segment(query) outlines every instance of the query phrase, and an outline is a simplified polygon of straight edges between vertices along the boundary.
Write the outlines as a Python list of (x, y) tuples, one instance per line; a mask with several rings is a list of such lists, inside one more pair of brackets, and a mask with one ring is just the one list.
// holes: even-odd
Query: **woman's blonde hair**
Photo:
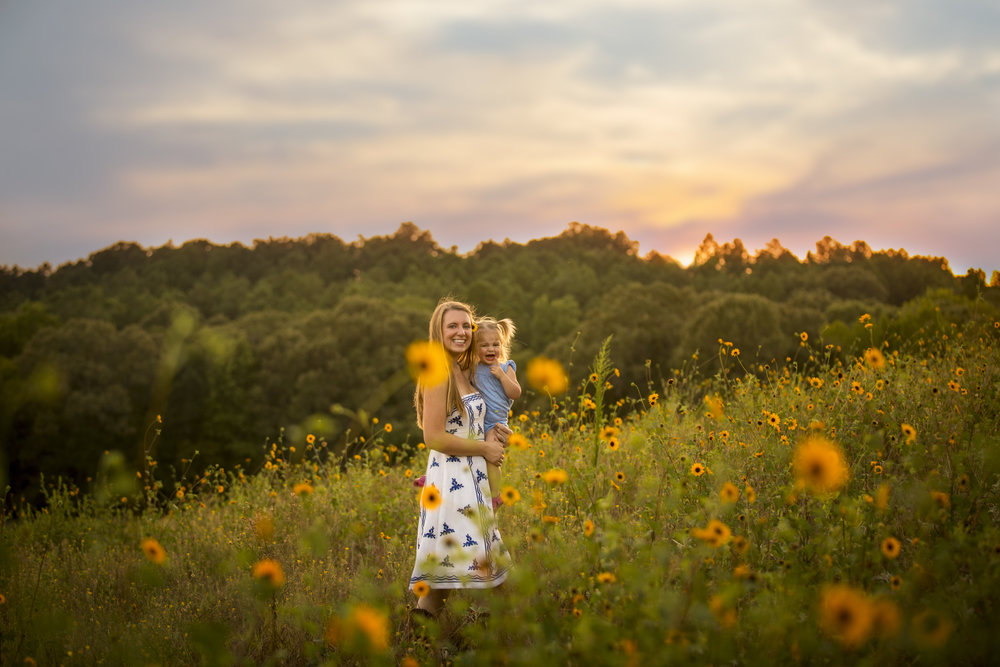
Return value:
[[(447, 312), (454, 310), (459, 310), (468, 314), (471, 321), (475, 327), (476, 319), (474, 309), (469, 305), (446, 297), (439, 302), (430, 319), (428, 337), (431, 342), (443, 344), (443, 327), (444, 317)], [(450, 413), (453, 409), (457, 409), (460, 413), (465, 414), (464, 404), (450, 367), (447, 378), (446, 410)], [(424, 403), (423, 396), (425, 387), (418, 382), (414, 396), (414, 401), (418, 427), (423, 428), (423, 411)], [(457, 361), (460, 369), (466, 371), (470, 368), (473, 358), (473, 340), (467, 350), (460, 355)]]
[(508, 360), (510, 356), (510, 350), (513, 339), (516, 332), (516, 327), (511, 319), (505, 318), (498, 320), (488, 316), (476, 320), (476, 329), (473, 342), (473, 347), (477, 346), (479, 338), (484, 331), (495, 331), (499, 339), (501, 350), (499, 362), (503, 362)]

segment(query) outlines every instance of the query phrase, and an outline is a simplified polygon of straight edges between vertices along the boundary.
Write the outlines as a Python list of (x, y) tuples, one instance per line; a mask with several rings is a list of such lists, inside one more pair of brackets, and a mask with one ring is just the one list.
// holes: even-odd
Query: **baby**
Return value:
[[(484, 423), (484, 429), (487, 434), (498, 424), (507, 425), (509, 412), (514, 399), (518, 398), (522, 391), (516, 377), (516, 366), (513, 360), (509, 360), (510, 345), (516, 330), (514, 323), (506, 318), (498, 321), (492, 318), (487, 317), (477, 320), (473, 343), (478, 362), (474, 369), (474, 383), (486, 401), (486, 413)], [(501, 472), (498, 466), (487, 464), (487, 471), (494, 510), (502, 504), (500, 493)]]

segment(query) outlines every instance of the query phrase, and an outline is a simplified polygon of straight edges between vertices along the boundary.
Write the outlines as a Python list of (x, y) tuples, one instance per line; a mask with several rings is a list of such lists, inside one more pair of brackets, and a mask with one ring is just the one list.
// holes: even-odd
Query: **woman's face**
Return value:
[(443, 317), (442, 326), (442, 342), (446, 350), (452, 355), (456, 357), (470, 348), (472, 337), (472, 322), (469, 314), (461, 310), (454, 309), (446, 312)]

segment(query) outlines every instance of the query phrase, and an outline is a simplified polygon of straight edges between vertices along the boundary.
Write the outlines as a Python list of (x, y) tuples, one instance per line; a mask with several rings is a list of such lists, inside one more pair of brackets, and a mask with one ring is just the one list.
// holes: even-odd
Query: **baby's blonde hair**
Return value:
[(512, 320), (505, 318), (498, 320), (491, 317), (483, 317), (476, 320), (476, 330), (474, 335), (473, 346), (477, 345), (480, 337), (484, 331), (493, 331), (497, 333), (500, 342), (501, 350), (499, 362), (507, 361), (510, 356), (510, 348), (516, 331), (516, 327)]

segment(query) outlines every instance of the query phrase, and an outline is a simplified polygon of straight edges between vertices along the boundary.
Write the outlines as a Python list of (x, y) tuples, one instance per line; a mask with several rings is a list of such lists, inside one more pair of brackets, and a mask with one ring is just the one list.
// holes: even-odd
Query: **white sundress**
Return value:
[[(431, 448), (429, 455), (424, 490), (434, 485), (442, 499), (440, 505), (433, 509), (420, 508), (414, 568), (410, 580), (410, 586), (422, 580), (435, 589), (473, 588), (488, 588), (500, 585), (507, 578), (511, 565), (509, 553), (500, 536), (492, 506), (485, 458), (481, 456), (448, 456)], [(484, 440), (485, 399), (477, 392), (461, 397), (470, 420), (456, 409), (451, 412), (445, 426), (448, 433), (480, 441)]]

